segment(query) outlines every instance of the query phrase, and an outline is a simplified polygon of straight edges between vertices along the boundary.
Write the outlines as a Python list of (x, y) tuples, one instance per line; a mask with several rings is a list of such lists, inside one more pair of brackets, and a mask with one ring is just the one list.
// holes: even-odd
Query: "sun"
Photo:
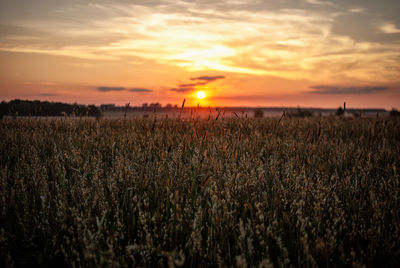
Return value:
[(196, 94), (196, 95), (198, 99), (202, 99), (205, 98), (206, 95), (205, 95), (204, 91), (198, 91)]

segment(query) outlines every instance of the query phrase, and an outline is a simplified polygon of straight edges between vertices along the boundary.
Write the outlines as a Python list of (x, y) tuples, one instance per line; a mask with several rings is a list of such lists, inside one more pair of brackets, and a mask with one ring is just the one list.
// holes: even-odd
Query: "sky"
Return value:
[(367, 108), (400, 108), (400, 14), (400, 0), (327, 0), (200, 0), (101, 0), (95, 1), (73, 0), (0, 0), (0, 100), (22, 99), (73, 102), (98, 105), (104, 103), (139, 105), (154, 102), (180, 104), (184, 98), (188, 105), (197, 105), (196, 91), (205, 91), (206, 98), (199, 101), (202, 106), (291, 106), (337, 108), (346, 101), (348, 107)]

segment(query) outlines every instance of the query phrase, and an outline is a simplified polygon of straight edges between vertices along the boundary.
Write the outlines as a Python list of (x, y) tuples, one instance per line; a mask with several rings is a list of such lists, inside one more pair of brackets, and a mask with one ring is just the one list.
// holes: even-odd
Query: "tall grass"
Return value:
[(379, 266), (400, 266), (400, 248), (400, 121), (394, 118), (366, 118), (348, 119), (328, 117), (320, 118), (247, 119), (243, 118), (210, 120), (175, 119), (149, 120), (10, 120), (0, 121), (0, 189), (1, 193), (0, 248), (3, 267), (31, 265), (104, 266), (300, 266)]

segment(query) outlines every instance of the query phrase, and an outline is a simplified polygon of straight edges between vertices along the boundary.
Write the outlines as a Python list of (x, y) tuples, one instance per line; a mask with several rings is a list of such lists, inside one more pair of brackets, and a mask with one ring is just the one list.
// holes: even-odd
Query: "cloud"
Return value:
[(389, 34), (393, 34), (400, 33), (400, 29), (396, 27), (396, 25), (395, 24), (387, 23), (388, 24), (384, 24), (380, 26), (380, 30), (384, 33)]
[(153, 90), (145, 88), (133, 88), (127, 89), (124, 87), (97, 87), (97, 90), (101, 92), (121, 91), (123, 91), (127, 90), (131, 92), (152, 92)]
[(208, 83), (206, 82), (199, 82), (195, 83), (181, 84), (177, 87), (193, 87), (198, 86), (205, 85)]
[(98, 87), (97, 90), (101, 92), (119, 91), (122, 91), (126, 89), (123, 87)]
[(194, 83), (186, 83), (178, 84), (177, 87), (172, 88), (168, 89), (171, 91), (178, 92), (185, 92), (192, 91), (196, 89), (195, 87), (198, 86), (204, 86), (215, 81), (219, 79), (223, 79), (226, 77), (224, 76), (201, 76), (197, 77), (193, 77), (189, 79), (196, 82)]
[(219, 79), (223, 79), (226, 77), (224, 76), (202, 76), (198, 77), (190, 78), (192, 80), (200, 80), (210, 82), (212, 82)]
[(37, 96), (46, 97), (51, 97), (60, 96), (58, 94), (52, 93), (42, 93)]
[(145, 88), (132, 88), (128, 90), (131, 92), (152, 92), (153, 90)]
[(333, 4), (333, 3), (325, 1), (313, 0), (306, 0), (307, 3), (315, 5), (325, 5), (332, 6)]
[[(10, 1), (4, 8), (3, 21), (7, 26), (0, 30), (0, 51), (27, 53), (37, 53), (56, 56), (65, 56), (90, 60), (124, 61), (133, 57), (137, 58), (139, 62), (154, 63), (182, 68), (188, 71), (215, 71), (259, 75), (270, 75), (287, 78), (329, 81), (338, 74), (335, 70), (327, 69), (315, 71), (319, 65), (327, 61), (332, 67), (342, 63), (345, 57), (362, 63), (360, 70), (353, 71), (350, 76), (359, 81), (371, 81), (390, 82), (396, 77), (399, 64), (392, 59), (398, 55), (399, 29), (400, 22), (397, 10), (400, 5), (398, 0), (370, 1), (360, 0), (348, 1), (318, 0), (285, 1), (239, 0), (205, 1), (180, 1), (164, 0), (139, 1), (117, 0), (113, 1), (98, 1), (94, 4), (86, 1), (79, 1), (74, 5), (69, 5), (64, 1), (40, 1), (41, 3), (19, 5), (19, 1)], [(214, 81), (221, 78), (206, 77), (202, 79), (194, 78), (195, 81)], [(329, 58), (315, 56), (323, 53), (330, 54)], [(383, 53), (374, 53), (378, 48)]]
[(177, 88), (172, 88), (168, 89), (171, 91), (178, 92), (186, 92), (191, 91), (195, 89), (194, 87), (179, 87)]
[(345, 94), (368, 94), (383, 91), (388, 89), (388, 87), (380, 86), (343, 86), (319, 85), (317, 86), (311, 86), (310, 88), (314, 89), (315, 90), (310, 92), (316, 94), (330, 94), (334, 95)]

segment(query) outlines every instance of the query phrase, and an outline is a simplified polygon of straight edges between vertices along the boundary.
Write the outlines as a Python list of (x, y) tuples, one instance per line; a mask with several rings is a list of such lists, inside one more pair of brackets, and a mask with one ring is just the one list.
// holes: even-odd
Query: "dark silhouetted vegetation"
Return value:
[(400, 116), (400, 113), (397, 109), (393, 108), (390, 112), (390, 116)]
[(344, 109), (341, 107), (339, 107), (336, 111), (336, 116), (340, 116), (344, 115)]
[(310, 111), (305, 109), (297, 108), (296, 110), (288, 111), (286, 113), (287, 116), (292, 117), (309, 117), (313, 116), (313, 113)]
[(94, 105), (84, 106), (86, 105), (73, 104), (69, 104), (58, 102), (38, 101), (20, 100), (16, 99), (9, 102), (2, 102), (0, 110), (1, 116), (9, 115), (10, 116), (89, 116), (100, 117), (101, 113), (100, 109)]
[(255, 118), (259, 118), (263, 117), (264, 114), (262, 110), (261, 109), (257, 109), (255, 110), (254, 111), (254, 116)]

